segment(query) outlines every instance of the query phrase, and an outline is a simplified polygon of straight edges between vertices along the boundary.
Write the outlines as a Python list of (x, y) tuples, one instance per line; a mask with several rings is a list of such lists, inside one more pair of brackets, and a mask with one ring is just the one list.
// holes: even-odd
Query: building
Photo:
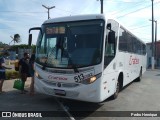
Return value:
[[(155, 64), (155, 68), (160, 68), (160, 41), (159, 39), (156, 43), (156, 49), (154, 49), (155, 53), (154, 51)], [(147, 68), (151, 68), (151, 64), (152, 54), (152, 46), (151, 48), (152, 43), (151, 42), (146, 44), (147, 45), (146, 49), (147, 53)], [(155, 47), (154, 46), (154, 48), (155, 48)]]

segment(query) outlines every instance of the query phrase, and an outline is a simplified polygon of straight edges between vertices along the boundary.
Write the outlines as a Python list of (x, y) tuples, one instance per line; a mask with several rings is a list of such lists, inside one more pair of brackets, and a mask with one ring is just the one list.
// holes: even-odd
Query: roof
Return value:
[[(72, 16), (60, 17), (47, 20), (42, 24), (53, 23), (67, 22), (74, 21), (89, 20), (93, 20), (96, 19), (94, 20), (99, 19), (106, 20), (110, 19), (116, 21), (117, 22), (125, 28), (119, 21), (111, 18), (107, 18), (104, 14), (87, 14), (83, 15), (78, 15)], [(126, 30), (132, 34), (134, 36), (139, 39), (139, 40), (145, 44), (143, 41), (133, 34), (131, 33), (133, 32), (130, 32), (127, 28)]]
[(42, 24), (57, 22), (63, 22), (76, 21), (83, 20), (98, 19), (104, 19), (105, 21), (105, 16), (102, 14), (92, 14), (88, 15), (78, 15), (72, 16), (60, 17), (47, 20)]

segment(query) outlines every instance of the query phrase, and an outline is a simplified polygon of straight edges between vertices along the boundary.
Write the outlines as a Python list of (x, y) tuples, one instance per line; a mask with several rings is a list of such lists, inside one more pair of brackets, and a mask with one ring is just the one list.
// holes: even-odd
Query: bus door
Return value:
[[(117, 65), (116, 60), (116, 47), (118, 32), (118, 23), (114, 22), (116, 21), (110, 20), (109, 19), (106, 31), (105, 49), (104, 58), (104, 76), (103, 80), (104, 84), (103, 84), (105, 91), (104, 89), (105, 93), (104, 91), (104, 96), (108, 97), (109, 96), (114, 93), (116, 82), (117, 77), (116, 76), (115, 74), (117, 70), (116, 63)], [(105, 85), (105, 83), (106, 83), (108, 84)], [(106, 96), (107, 94), (108, 96)]]

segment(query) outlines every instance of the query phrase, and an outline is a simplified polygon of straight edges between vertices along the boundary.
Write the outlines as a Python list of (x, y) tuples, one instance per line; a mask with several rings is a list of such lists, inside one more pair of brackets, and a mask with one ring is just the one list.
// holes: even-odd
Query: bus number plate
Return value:
[(64, 90), (54, 89), (54, 91), (55, 95), (59, 95), (64, 96), (66, 95), (66, 92)]

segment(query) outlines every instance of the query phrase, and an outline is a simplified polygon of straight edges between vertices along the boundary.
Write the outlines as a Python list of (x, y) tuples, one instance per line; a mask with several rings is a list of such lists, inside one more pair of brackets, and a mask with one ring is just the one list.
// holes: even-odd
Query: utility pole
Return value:
[[(156, 61), (157, 56), (156, 54), (157, 52), (157, 47), (156, 49), (157, 44), (156, 46), (157, 40), (157, 20), (153, 20), (155, 23), (155, 39), (153, 47), (154, 45), (154, 58), (156, 62), (157, 60)], [(151, 18), (150, 21), (152, 21)]]
[(101, 4), (101, 14), (103, 14), (103, 0), (100, 0)]
[(157, 20), (153, 21), (155, 22), (155, 60), (157, 64)]
[(154, 13), (153, 4), (153, 0), (151, 0), (152, 2), (152, 71), (154, 68), (154, 62), (155, 64), (154, 55)]
[(55, 6), (49, 7), (44, 6), (46, 5), (41, 5), (48, 10), (48, 19), (50, 19), (50, 15), (49, 10), (55, 8)]
[(99, 0), (101, 1), (101, 14), (103, 14), (103, 0)]

